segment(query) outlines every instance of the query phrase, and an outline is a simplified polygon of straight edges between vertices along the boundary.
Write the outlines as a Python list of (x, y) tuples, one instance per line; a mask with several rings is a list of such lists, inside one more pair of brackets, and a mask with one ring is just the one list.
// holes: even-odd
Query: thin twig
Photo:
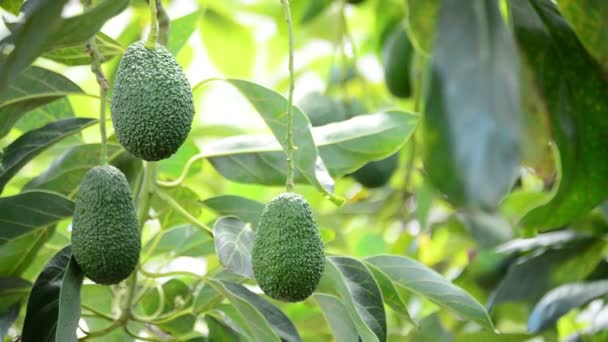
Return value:
[(286, 21), (288, 26), (289, 42), (289, 66), (290, 82), (288, 100), (287, 117), (288, 115), (287, 132), (287, 172), (286, 189), (288, 192), (292, 190), (294, 186), (294, 176), (295, 172), (294, 157), (294, 153), (295, 149), (293, 133), (294, 129), (293, 116), (293, 97), (295, 85), (294, 58), (294, 40), (293, 27), (290, 8), (289, 0), (281, 0), (281, 4), (282, 4)]

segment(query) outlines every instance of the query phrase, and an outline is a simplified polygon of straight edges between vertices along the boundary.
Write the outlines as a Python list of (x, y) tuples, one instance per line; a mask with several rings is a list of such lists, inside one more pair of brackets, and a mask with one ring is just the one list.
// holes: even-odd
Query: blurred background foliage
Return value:
[[(304, 195), (313, 207), (328, 255), (360, 259), (386, 254), (411, 257), (438, 272), (484, 305), (499, 336), (462, 307), (451, 308), (447, 297), (433, 297), (434, 283), (429, 280), (420, 293), (379, 271), (381, 257), (364, 260), (381, 289), (386, 307), (386, 341), (601, 341), (608, 340), (607, 271), (605, 234), (608, 230), (608, 47), (608, 5), (597, 1), (513, 0), (509, 1), (371, 0), (363, 1), (295, 0), (291, 1), (295, 38), (295, 101), (311, 120), (314, 140), (336, 185), (309, 186), (303, 174), (295, 191)], [(247, 265), (229, 265), (235, 273), (222, 270), (222, 253), (247, 251), (217, 249), (219, 228), (229, 244), (248, 222), (254, 228), (263, 205), (284, 189), (284, 156), (255, 104), (259, 85), (286, 96), (289, 84), (287, 27), (279, 0), (163, 0), (170, 22), (168, 48), (183, 68), (194, 90), (196, 114), (191, 134), (177, 154), (159, 163), (159, 179), (166, 188), (153, 197), (151, 218), (143, 231), (140, 277), (134, 313), (141, 319), (92, 341), (134, 341), (128, 334), (167, 340), (212, 341), (249, 340), (248, 324), (259, 325), (258, 316), (242, 314), (247, 306), (272, 326), (286, 324), (284, 340), (297, 340), (281, 315), (261, 309), (245, 288), (225, 284), (244, 282), (257, 293), (254, 283), (242, 277)], [(95, 39), (105, 59), (103, 70), (111, 83), (126, 46), (147, 36), (149, 13), (145, 0), (99, 1), (83, 15), (80, 1), (2, 1), (3, 35), (0, 112), (3, 153), (0, 207), (0, 241), (0, 332), (8, 342), (22, 333), (29, 290), (50, 259), (70, 243), (70, 206), (83, 174), (99, 162), (99, 128), (92, 118), (98, 118), (99, 89), (83, 42), (98, 31)], [(348, 341), (361, 335), (361, 328), (344, 317), (346, 307), (322, 289), (313, 299), (292, 305), (271, 301), (286, 315), (304, 341)], [(125, 286), (106, 287), (86, 282), (82, 288), (82, 328), (91, 331), (107, 328), (119, 311)], [(140, 181), (142, 163), (119, 147), (110, 126), (110, 162), (123, 170), (133, 187)], [(366, 184), (354, 172), (367, 163), (392, 156), (385, 184)], [(340, 127), (314, 121), (315, 105), (329, 98), (330, 112), (346, 123)], [(216, 227), (216, 241), (198, 231), (196, 221)], [(346, 201), (339, 207), (326, 198), (332, 189)], [(353, 259), (332, 258), (338, 271)], [(208, 80), (216, 78), (245, 79), (253, 84)], [(167, 201), (176, 201), (190, 216), (181, 215)], [(14, 233), (22, 224), (31, 226), (29, 232)], [(62, 14), (62, 23), (53, 22), (52, 13)], [(362, 272), (352, 282), (366, 284)], [(351, 119), (363, 113), (385, 113)], [(59, 129), (48, 125), (62, 119)], [(366, 139), (353, 143), (360, 132)], [(218, 217), (236, 215), (239, 221)]]

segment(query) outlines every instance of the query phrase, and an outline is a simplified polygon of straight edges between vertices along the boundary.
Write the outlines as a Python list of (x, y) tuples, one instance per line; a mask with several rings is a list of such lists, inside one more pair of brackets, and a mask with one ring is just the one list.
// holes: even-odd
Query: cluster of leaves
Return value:
[[(74, 196), (83, 175), (101, 160), (96, 127), (96, 85), (75, 84), (64, 71), (91, 63), (86, 41), (94, 36), (110, 83), (126, 46), (139, 38), (148, 17), (145, 1), (99, 0), (76, 16), (60, 17), (67, 0), (6, 0), (0, 7), (23, 18), (17, 21), (4, 16), (9, 33), (0, 43), (0, 134), (3, 146), (0, 190), (0, 340), (18, 336), (24, 341), (72, 341), (78, 338), (103, 341), (160, 340), (201, 341), (208, 340), (287, 341), (314, 340), (506, 341), (607, 338), (603, 297), (608, 293), (604, 255), (607, 226), (608, 124), (608, 23), (608, 6), (595, 1), (495, 0), (368, 0), (356, 5), (326, 0), (292, 2), (296, 49), (303, 52), (314, 41), (330, 42), (335, 49), (298, 65), (295, 75), (305, 77), (310, 72), (325, 80), (326, 93), (336, 97), (356, 97), (376, 112), (312, 129), (305, 113), (294, 107), (296, 191), (305, 195), (315, 210), (328, 255), (325, 273), (315, 294), (304, 303), (288, 304), (271, 301), (252, 286), (251, 245), (263, 204), (282, 189), (286, 175), (286, 100), (278, 91), (286, 90), (287, 29), (279, 1), (199, 1), (192, 13), (171, 20), (167, 47), (184, 67), (200, 63), (195, 32), (200, 32), (206, 55), (221, 76), (238, 77), (194, 86), (195, 95), (208, 100), (207, 92), (223, 83), (238, 91), (268, 127), (261, 135), (237, 124), (195, 126), (188, 140), (176, 155), (159, 163), (157, 184), (152, 194), (150, 216), (142, 230), (143, 245), (137, 283), (109, 287), (88, 283), (70, 256), (69, 235)], [(392, 98), (383, 81), (365, 77), (364, 56), (377, 62), (388, 32), (402, 20), (417, 53), (411, 70), (414, 98), (403, 100)], [(388, 186), (373, 190), (363, 189), (347, 176), (368, 162), (385, 158), (399, 151), (402, 163)], [(109, 137), (108, 160), (123, 171), (134, 189), (140, 189), (146, 166)], [(275, 26), (276, 34), (260, 39), (239, 17), (252, 14)], [(108, 20), (127, 11), (132, 18), (115, 38), (99, 31)], [(271, 74), (279, 75), (270, 87), (243, 80)], [(196, 116), (206, 118), (206, 107), (198, 103)], [(208, 224), (213, 226), (213, 238), (205, 233)]]

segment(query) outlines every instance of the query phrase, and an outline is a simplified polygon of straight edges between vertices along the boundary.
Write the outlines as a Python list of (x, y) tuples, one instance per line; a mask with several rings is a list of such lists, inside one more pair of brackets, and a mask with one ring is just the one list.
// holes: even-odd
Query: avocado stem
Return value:
[(158, 25), (157, 12), (156, 0), (149, 0), (150, 18), (150, 32), (147, 40), (145, 44), (146, 48), (151, 50), (155, 48), (158, 37)]
[(293, 133), (294, 129), (293, 116), (293, 97), (295, 85), (294, 60), (294, 41), (293, 26), (290, 8), (289, 0), (281, 0), (281, 2), (284, 12), (286, 22), (287, 22), (289, 38), (289, 69), (290, 79), (287, 114), (288, 119), (287, 128), (287, 168), (286, 191), (291, 192), (294, 186), (294, 175), (295, 171), (294, 158), (294, 153), (295, 149)]

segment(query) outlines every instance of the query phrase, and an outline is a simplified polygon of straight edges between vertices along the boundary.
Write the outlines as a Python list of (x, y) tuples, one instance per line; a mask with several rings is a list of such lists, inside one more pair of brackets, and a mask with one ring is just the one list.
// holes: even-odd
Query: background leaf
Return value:
[(59, 295), (57, 326), (55, 340), (69, 342), (78, 340), (76, 333), (81, 314), (81, 287), (84, 279), (84, 275), (80, 269), (74, 257), (71, 257), (63, 278)]
[(250, 224), (254, 230), (259, 221), (262, 212), (264, 208), (264, 204), (248, 198), (231, 195), (221, 195), (201, 201), (203, 205), (213, 210), (222, 216), (234, 216), (242, 221)]
[(221, 263), (224, 267), (236, 273), (248, 278), (253, 278), (253, 274), (251, 262), (251, 252), (253, 245), (254, 234), (247, 224), (234, 217), (221, 217), (216, 222), (213, 228), (215, 248)]
[(197, 26), (197, 24), (200, 19), (200, 11), (195, 11), (191, 13), (176, 19), (171, 22), (171, 30), (170, 32), (168, 49), (174, 57), (176, 56), (185, 45), (190, 37), (191, 37)]
[[(75, 45), (51, 49), (43, 54), (44, 57), (69, 66), (86, 65), (91, 64), (91, 58), (85, 46), (81, 41)], [(101, 62), (107, 62), (114, 57), (121, 56), (126, 49), (113, 39), (101, 32), (100, 32), (95, 35), (95, 39), (98, 50), (103, 58)]]

